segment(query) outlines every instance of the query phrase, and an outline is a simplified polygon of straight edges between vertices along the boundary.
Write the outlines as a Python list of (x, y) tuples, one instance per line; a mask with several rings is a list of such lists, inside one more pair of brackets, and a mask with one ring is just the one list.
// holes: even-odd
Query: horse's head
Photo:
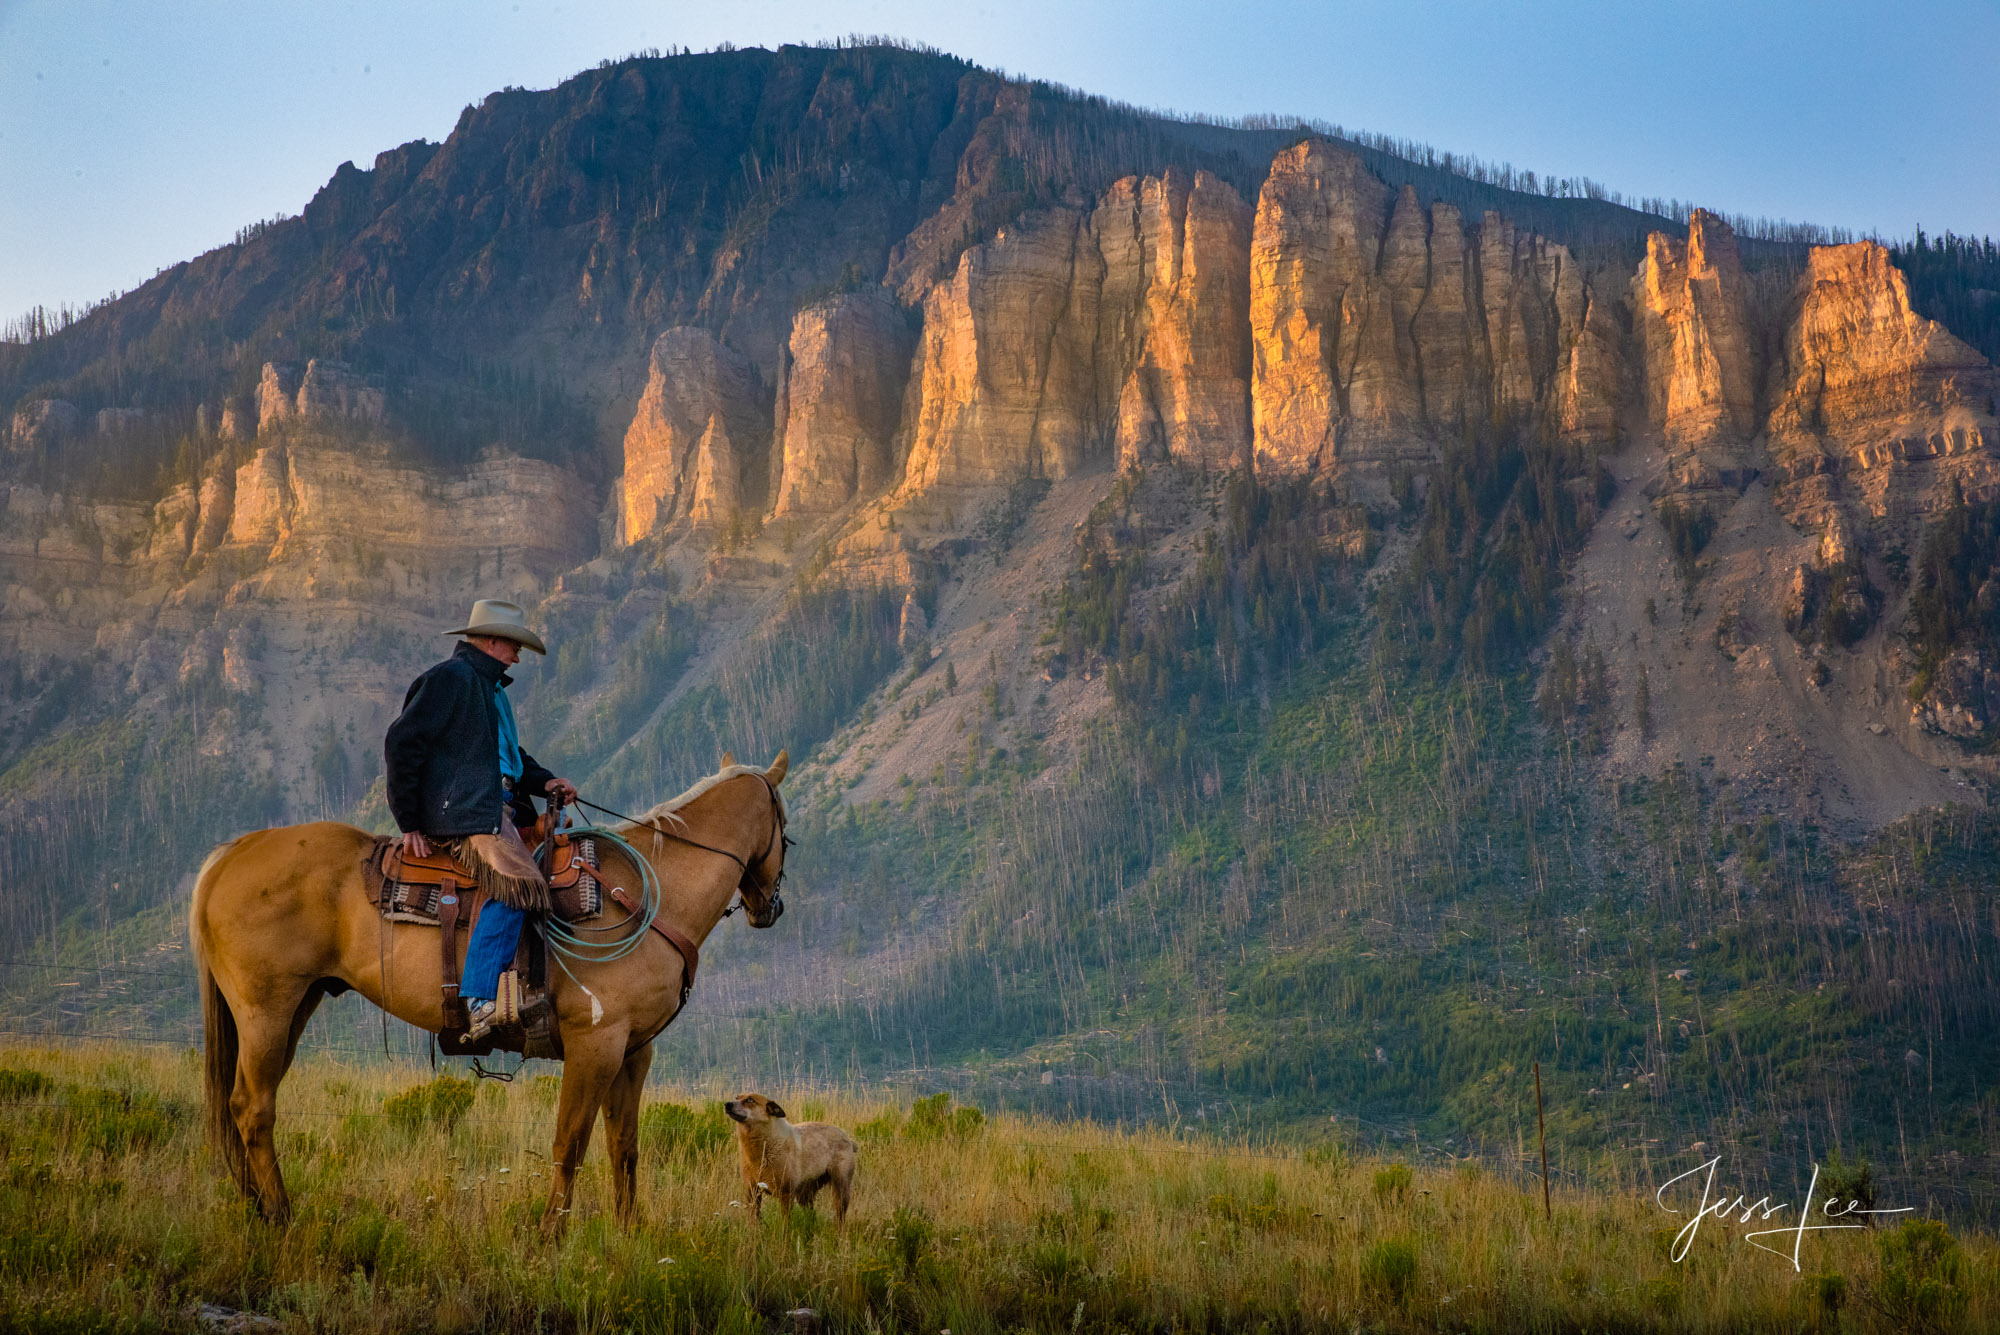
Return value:
[(752, 927), (767, 928), (776, 923), (784, 911), (781, 888), (786, 850), (792, 842), (786, 833), (786, 809), (777, 789), (788, 769), (788, 753), (782, 750), (762, 777), (770, 800), (769, 831), (761, 852), (747, 859), (738, 892)]

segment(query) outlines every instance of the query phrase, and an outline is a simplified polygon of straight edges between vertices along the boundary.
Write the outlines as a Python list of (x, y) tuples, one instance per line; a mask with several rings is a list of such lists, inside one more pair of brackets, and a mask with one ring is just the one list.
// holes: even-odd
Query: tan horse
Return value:
[[(199, 970), (205, 1034), (207, 1116), (210, 1134), (240, 1186), (273, 1222), (289, 1218), (289, 1203), (275, 1153), (276, 1094), (308, 1021), (323, 997), (352, 988), (389, 1013), (434, 1034), (443, 1028), (439, 929), (384, 920), (366, 893), (360, 866), (374, 836), (345, 824), (322, 822), (251, 832), (214, 851), (201, 870), (193, 896), (189, 928)], [(605, 1117), (620, 1221), (635, 1221), (638, 1115), (655, 1039), (680, 1010), (683, 960), (666, 939), (633, 923), (645, 939), (615, 962), (550, 964), (549, 981), (565, 1062), (552, 1154), (554, 1170), (543, 1230), (558, 1231), (571, 1208), (574, 1176), (601, 1108)], [(778, 888), (785, 855), (784, 808), (777, 790), (789, 763), (782, 753), (768, 770), (732, 764), (618, 831), (650, 864), (661, 888), (660, 918), (700, 944), (739, 894), (753, 927), (769, 927), (783, 910)], [(618, 849), (601, 850), (605, 884), (640, 892), (640, 870)]]

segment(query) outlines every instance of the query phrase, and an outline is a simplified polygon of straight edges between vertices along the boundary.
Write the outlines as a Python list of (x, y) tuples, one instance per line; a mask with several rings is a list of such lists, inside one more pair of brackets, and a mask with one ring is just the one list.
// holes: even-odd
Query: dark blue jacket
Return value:
[[(461, 642), (452, 657), (426, 671), (409, 687), (400, 716), (391, 724), (384, 743), (388, 806), (401, 831), (448, 837), (499, 832), (503, 794), (498, 755), (498, 709), (493, 697), (496, 687), (512, 682), (502, 662), (469, 643)], [(516, 798), (543, 796), (553, 775), (522, 750), (523, 773), (516, 787)]]

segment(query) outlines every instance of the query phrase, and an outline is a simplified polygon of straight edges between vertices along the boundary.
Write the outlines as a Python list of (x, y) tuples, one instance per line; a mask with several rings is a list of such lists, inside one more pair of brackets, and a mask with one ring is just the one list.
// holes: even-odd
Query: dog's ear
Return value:
[(785, 1119), (787, 1115), (784, 1109), (777, 1103), (766, 1099), (766, 1110), (769, 1116), (775, 1119)]

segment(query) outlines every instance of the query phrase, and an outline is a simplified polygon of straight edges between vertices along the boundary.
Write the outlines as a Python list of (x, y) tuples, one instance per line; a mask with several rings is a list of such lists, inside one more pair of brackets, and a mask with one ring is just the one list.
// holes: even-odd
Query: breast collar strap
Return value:
[[(699, 947), (691, 938), (655, 914), (648, 924), (648, 928), (656, 933), (680, 955), (684, 966), (677, 1010), (684, 1007), (695, 980), (699, 962)], [(623, 887), (609, 887), (609, 894), (615, 902), (629, 914), (637, 914), (638, 907)]]

